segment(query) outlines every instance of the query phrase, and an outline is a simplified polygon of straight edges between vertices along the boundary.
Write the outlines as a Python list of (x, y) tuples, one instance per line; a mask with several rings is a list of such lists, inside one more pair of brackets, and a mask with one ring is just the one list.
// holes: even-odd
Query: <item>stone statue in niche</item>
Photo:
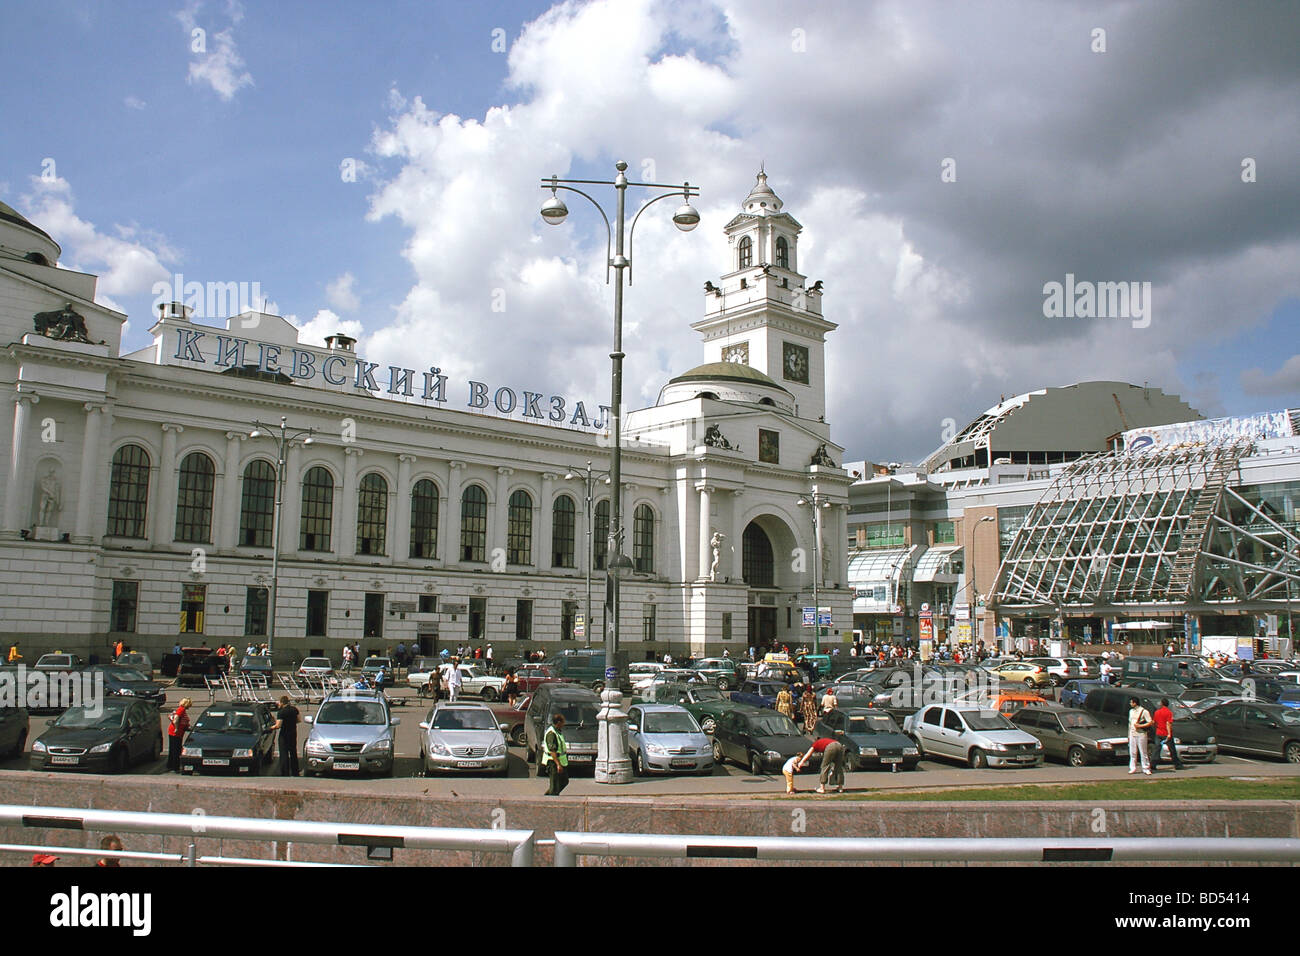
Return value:
[(822, 442), (812, 456), (809, 463), (811, 465), (830, 467), (836, 467), (827, 450), (826, 444)]
[(37, 525), (43, 527), (57, 527), (57, 519), (61, 509), (61, 487), (54, 468), (50, 468), (40, 482), (40, 494)]
[(715, 530), (712, 535), (710, 541), (712, 552), (712, 558), (709, 575), (709, 580), (715, 583), (718, 568), (720, 563), (720, 559), (722, 544), (727, 536)]
[(68, 302), (62, 310), (37, 313), (33, 316), (35, 331), (39, 334), (57, 341), (67, 341), (90, 344), (84, 317), (73, 310), (72, 303)]
[(720, 431), (719, 427), (715, 424), (711, 424), (707, 429), (703, 441), (706, 446), (728, 449), (732, 448), (730, 443)]

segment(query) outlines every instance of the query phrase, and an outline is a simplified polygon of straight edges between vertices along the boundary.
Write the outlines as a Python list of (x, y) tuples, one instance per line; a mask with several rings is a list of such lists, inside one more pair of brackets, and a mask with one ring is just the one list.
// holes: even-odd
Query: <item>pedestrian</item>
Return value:
[(809, 734), (813, 732), (819, 717), (817, 697), (812, 687), (808, 684), (805, 688), (800, 700), (800, 712), (803, 718), (804, 732)]
[(819, 786), (816, 790), (817, 793), (825, 793), (828, 784), (836, 788), (838, 793), (844, 790), (844, 773), (845, 751), (842, 743), (832, 738), (822, 737), (817, 739), (804, 757), (802, 763), (806, 764), (814, 753), (820, 753), (822, 757)]
[(1153, 724), (1150, 713), (1141, 706), (1138, 698), (1132, 696), (1129, 700), (1129, 741), (1130, 763), (1129, 775), (1137, 773), (1139, 754), (1143, 774), (1152, 775), (1150, 763), (1148, 733)]
[(276, 721), (271, 729), (279, 731), (278, 745), (279, 749), (279, 772), (281, 776), (294, 777), (299, 776), (299, 769), (296, 738), (298, 724), (300, 720), (300, 712), (291, 702), (287, 695), (282, 695), (279, 700), (280, 709), (276, 712)]
[(448, 700), (453, 703), (457, 701), (463, 684), (463, 679), (460, 668), (459, 658), (453, 657), (447, 676)]
[[(101, 850), (113, 852), (123, 852), (124, 846), (120, 838), (115, 835), (110, 834), (102, 838), (100, 845)], [(96, 861), (96, 866), (101, 867), (121, 867), (120, 857), (112, 856), (101, 858)]]
[(353, 652), (351, 646), (345, 644), (342, 653), (342, 673), (347, 674), (351, 672), (353, 661)]
[(503, 688), (503, 696), (512, 708), (519, 695), (520, 691), (518, 680), (514, 668), (508, 668), (506, 672), (505, 681)]
[(9, 649), (7, 659), (8, 664), (14, 664), (19, 662), (23, 659), (19, 647), (19, 641), (15, 640)]
[(180, 763), (181, 753), (184, 737), (189, 727), (189, 716), (188, 711), (193, 702), (191, 698), (186, 697), (181, 700), (177, 708), (169, 718), (168, 737), (168, 756), (167, 767), (169, 772), (180, 772), (181, 768)]
[(1160, 759), (1163, 749), (1167, 744), (1174, 770), (1183, 770), (1183, 764), (1177, 752), (1173, 727), (1174, 716), (1167, 698), (1161, 698), (1160, 707), (1152, 714), (1156, 737), (1156, 744), (1154, 756), (1152, 762), (1154, 771), (1159, 769)]
[(782, 687), (776, 698), (775, 707), (776, 711), (793, 720), (795, 715), (793, 696), (788, 685)]
[(568, 783), (567, 765), (568, 767), (567, 743), (563, 735), (565, 720), (563, 714), (557, 713), (552, 716), (552, 727), (547, 730), (544, 736), (539, 772), (549, 775), (549, 787), (545, 794), (559, 796)]
[(781, 769), (786, 782), (786, 794), (792, 794), (797, 792), (794, 784), (794, 775), (802, 766), (801, 760), (802, 754), (795, 754), (786, 761)]
[(494, 652), (492, 644), (488, 642), (485, 653), (485, 658), (489, 673), (493, 672), (494, 658)]
[(825, 693), (821, 701), (822, 714), (828, 714), (837, 708), (838, 704), (833, 685), (829, 685), (826, 689)]

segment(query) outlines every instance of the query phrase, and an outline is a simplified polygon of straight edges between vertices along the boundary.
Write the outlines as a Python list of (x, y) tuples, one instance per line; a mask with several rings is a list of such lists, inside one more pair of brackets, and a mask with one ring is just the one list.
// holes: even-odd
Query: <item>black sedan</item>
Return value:
[(152, 681), (142, 672), (132, 667), (116, 664), (92, 666), (86, 670), (96, 682), (102, 677), (105, 693), (110, 696), (133, 698), (146, 701), (160, 708), (165, 704), (165, 688), (159, 683)]
[(261, 676), (269, 680), (272, 674), (272, 667), (270, 655), (244, 655), (238, 669), (238, 674), (249, 676)]
[(919, 749), (914, 741), (906, 736), (887, 712), (859, 707), (843, 707), (823, 716), (815, 727), (815, 736), (839, 740), (846, 749), (848, 767), (852, 770), (889, 766), (895, 769), (913, 770), (920, 759)]
[[(714, 763), (721, 764), (729, 759), (741, 766), (748, 767), (755, 776), (778, 769), (792, 756), (805, 753), (814, 743), (801, 733), (797, 725), (786, 716), (765, 708), (739, 706), (720, 715), (713, 735)], [(815, 754), (809, 765), (821, 762)]]
[(1282, 705), (1263, 702), (1248, 701), (1225, 703), (1209, 709), (1200, 715), (1199, 719), (1211, 728), (1221, 749), (1255, 755), (1280, 756), (1289, 763), (1300, 764), (1300, 710)]
[(31, 770), (95, 770), (117, 773), (136, 763), (158, 761), (163, 745), (158, 707), (145, 701), (123, 698), (106, 698), (99, 707), (73, 706), (64, 711), (31, 745)]
[(276, 734), (272, 730), (276, 716), (270, 704), (260, 703), (234, 702), (209, 706), (194, 723), (182, 747), (181, 768), (183, 773), (231, 773), (257, 775), (273, 758)]

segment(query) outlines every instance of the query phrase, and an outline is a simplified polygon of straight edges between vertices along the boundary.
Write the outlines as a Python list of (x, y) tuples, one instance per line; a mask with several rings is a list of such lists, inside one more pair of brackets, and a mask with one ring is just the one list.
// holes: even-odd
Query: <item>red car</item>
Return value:
[(542, 682), (554, 681), (559, 679), (552, 669), (546, 664), (524, 664), (515, 669), (515, 675), (519, 684), (520, 692), (524, 694), (532, 694)]
[(525, 722), (526, 712), (531, 701), (531, 695), (523, 695), (518, 698), (513, 706), (504, 701), (488, 705), (492, 711), (498, 723), (507, 726), (503, 733), (511, 743), (517, 746), (526, 746), (526, 733)]

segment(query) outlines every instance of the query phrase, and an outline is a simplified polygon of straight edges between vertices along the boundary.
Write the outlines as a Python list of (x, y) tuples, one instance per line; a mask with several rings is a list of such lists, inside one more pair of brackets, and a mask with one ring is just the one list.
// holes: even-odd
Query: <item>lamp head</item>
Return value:
[(263, 433), (260, 428), (254, 428), (249, 434), (250, 439), (255, 439), (261, 437)]
[(697, 210), (687, 201), (673, 214), (673, 222), (680, 231), (687, 232), (692, 231), (700, 223), (700, 216)]
[(557, 196), (554, 188), (552, 188), (552, 196), (543, 203), (540, 211), (543, 218), (548, 224), (557, 225), (563, 222), (568, 214), (568, 209), (564, 202)]
[(309, 445), (314, 444), (314, 438), (309, 435), (303, 440), (303, 445)]

